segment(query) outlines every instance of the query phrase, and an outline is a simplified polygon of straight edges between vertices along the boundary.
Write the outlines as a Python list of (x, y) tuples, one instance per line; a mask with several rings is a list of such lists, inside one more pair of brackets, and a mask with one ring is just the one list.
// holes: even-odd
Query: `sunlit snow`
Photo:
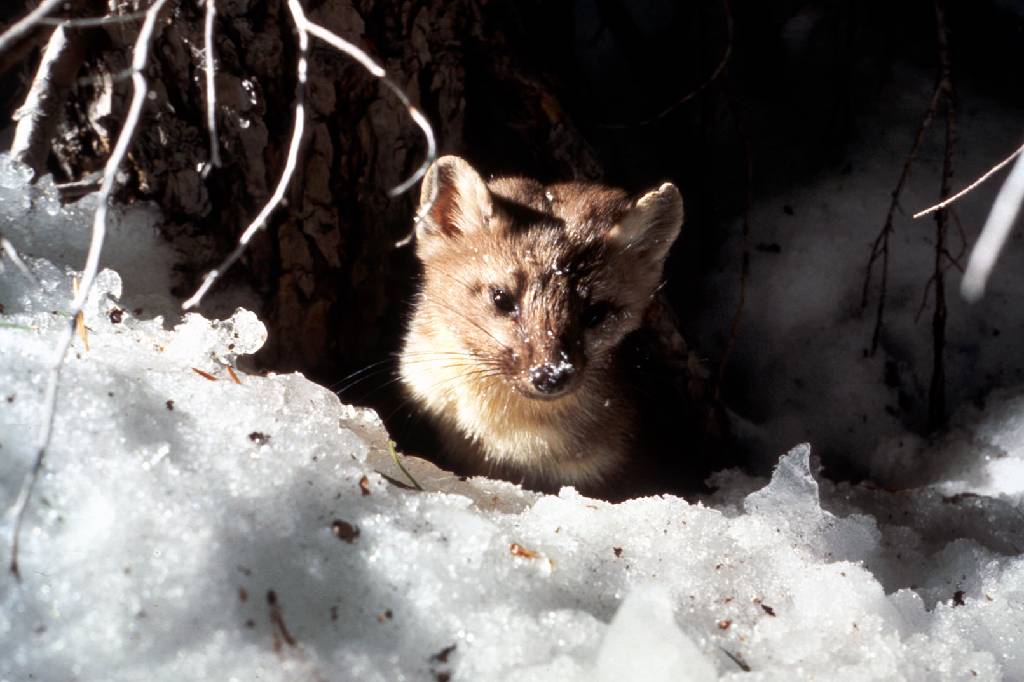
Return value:
[[(175, 307), (167, 292), (171, 256), (154, 235), (155, 210), (139, 206), (118, 211), (104, 270), (86, 309), (89, 350), (77, 339), (65, 365), (53, 444), (28, 515), (21, 549), (22, 582), (0, 573), (0, 680), (763, 680), (1024, 679), (1024, 507), (1019, 491), (999, 483), (1024, 471), (1024, 396), (1008, 389), (990, 396), (985, 412), (963, 412), (946, 443), (911, 442), (887, 466), (912, 470), (926, 456), (957, 464), (944, 479), (906, 490), (831, 483), (816, 475), (809, 445), (796, 445), (782, 457), (770, 482), (732, 471), (715, 475), (717, 492), (698, 504), (667, 496), (612, 504), (581, 497), (569, 488), (547, 497), (488, 479), (460, 480), (416, 459), (407, 464), (426, 492), (413, 491), (390, 457), (387, 436), (374, 413), (342, 405), (334, 394), (297, 374), (231, 377), (228, 367), (263, 344), (267, 333), (254, 314), (241, 309), (228, 319), (165, 318)], [(12, 240), (42, 284), (41, 290), (11, 266), (0, 272), (0, 504), (9, 509), (34, 456), (47, 361), (64, 324), (73, 268), (81, 268), (89, 203), (60, 210), (46, 182), (33, 188), (4, 160), (0, 166), (0, 231)], [(9, 515), (1, 557), (8, 559)]]

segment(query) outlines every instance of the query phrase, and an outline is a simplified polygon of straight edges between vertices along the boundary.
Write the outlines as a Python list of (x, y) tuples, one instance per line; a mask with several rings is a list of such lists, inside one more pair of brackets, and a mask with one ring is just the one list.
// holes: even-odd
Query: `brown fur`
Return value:
[(635, 201), (619, 190), (579, 182), (545, 186), (526, 178), (501, 178), (485, 183), (467, 162), (455, 157), (443, 157), (434, 164), (424, 180), (417, 232), (417, 253), (424, 265), (423, 280), (399, 364), (405, 389), (439, 429), (446, 452), (463, 470), (500, 476), (545, 490), (568, 484), (593, 493), (627, 473), (639, 432), (639, 414), (629, 386), (628, 368), (621, 367), (616, 351), (625, 336), (638, 328), (660, 279), (663, 263), (682, 223), (682, 202), (676, 187), (666, 184)]

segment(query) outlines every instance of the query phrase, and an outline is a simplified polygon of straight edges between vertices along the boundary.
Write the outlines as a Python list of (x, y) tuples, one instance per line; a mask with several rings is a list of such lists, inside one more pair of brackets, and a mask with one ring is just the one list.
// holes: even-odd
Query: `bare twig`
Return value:
[(957, 234), (959, 242), (959, 248), (957, 254), (950, 253), (947, 246), (946, 252), (951, 265), (962, 274), (964, 271), (962, 260), (967, 250), (967, 240), (964, 228), (958, 212), (954, 209), (949, 209), (955, 225), (957, 229)]
[(998, 256), (1005, 244), (1024, 199), (1024, 155), (1020, 155), (998, 194), (980, 236), (971, 253), (961, 285), (961, 294), (968, 301), (975, 302), (983, 296), (987, 282)]
[(66, 93), (73, 83), (84, 58), (84, 51), (81, 37), (60, 24), (52, 32), (29, 91), (23, 104), (12, 116), (17, 123), (10, 152), (11, 157), (30, 167), (36, 175), (44, 169), (53, 130), (59, 121)]
[(915, 139), (894, 189), (892, 193), (884, 224), (874, 241), (866, 271), (862, 292), (861, 309), (866, 308), (868, 304), (874, 266), (879, 257), (882, 260), (878, 302), (870, 350), (872, 356), (876, 353), (880, 339), (887, 293), (889, 254), (889, 240), (894, 229), (893, 224), (901, 193), (910, 177), (913, 164), (936, 112), (942, 93), (937, 84), (927, 108), (919, 125)]
[(78, 85), (87, 86), (103, 87), (129, 79), (132, 75), (131, 68), (115, 71), (117, 72), (104, 73), (99, 76), (83, 76), (76, 81)]
[(911, 170), (925, 135), (942, 103), (945, 114), (945, 141), (939, 203), (924, 213), (934, 212), (936, 220), (936, 237), (933, 272), (926, 283), (919, 315), (923, 312), (930, 290), (934, 288), (935, 296), (932, 324), (933, 351), (932, 373), (929, 391), (928, 426), (932, 431), (945, 425), (946, 415), (945, 377), (944, 360), (947, 313), (944, 276), (948, 265), (959, 266), (957, 258), (953, 257), (947, 246), (949, 212), (948, 205), (957, 197), (951, 197), (951, 185), (956, 137), (956, 112), (950, 52), (943, 0), (934, 0), (933, 5), (936, 23), (936, 32), (940, 69), (929, 105), (924, 114), (914, 142), (892, 195), (884, 226), (873, 243), (862, 292), (862, 308), (867, 306), (874, 263), (881, 257), (882, 269), (878, 303), (870, 351), (873, 356), (879, 345), (884, 313), (888, 272), (889, 239), (893, 231), (893, 221), (901, 193), (910, 175)]
[(92, 172), (77, 180), (65, 183), (60, 183), (55, 185), (59, 197), (62, 204), (69, 203), (98, 190), (101, 183), (101, 174), (97, 172)]
[(204, 30), (205, 56), (205, 73), (207, 117), (210, 151), (210, 164), (214, 167), (221, 167), (221, 162), (216, 121), (215, 61), (214, 30), (214, 25), (216, 14), (216, 0), (206, 0), (206, 8)]
[(71, 304), (69, 320), (60, 338), (54, 355), (49, 365), (42, 421), (34, 463), (23, 484), (14, 505), (15, 520), (12, 531), (10, 571), (19, 579), (18, 554), (20, 532), (26, 510), (43, 464), (52, 437), (61, 369), (76, 330), (76, 318), (83, 308), (95, 281), (106, 231), (107, 210), (119, 167), (125, 156), (141, 115), (147, 92), (147, 82), (144, 74), (156, 20), (168, 0), (155, 0), (148, 10), (134, 46), (132, 62), (133, 93), (130, 105), (116, 143), (105, 166), (92, 227), (92, 235), (79, 289)]
[[(956, 226), (961, 245), (960, 252), (955, 255), (950, 252), (947, 245), (937, 249), (937, 253), (941, 253), (945, 260), (943, 271), (948, 267), (952, 267), (958, 271), (963, 272), (960, 260), (966, 248), (965, 238), (959, 218), (954, 209), (948, 209), (953, 221)], [(927, 282), (914, 318), (914, 323), (917, 324), (927, 307), (932, 287), (936, 284), (937, 277), (933, 271)], [(948, 230), (946, 230), (943, 242), (948, 243)]]
[(612, 130), (621, 130), (644, 127), (664, 118), (699, 95), (717, 80), (721, 75), (730, 61), (734, 42), (734, 26), (730, 0), (722, 0), (722, 8), (725, 21), (726, 35), (726, 44), (718, 64), (704, 81), (655, 115), (633, 123), (596, 123), (596, 127)]
[(381, 81), (401, 102), (410, 116), (423, 133), (427, 143), (427, 148), (424, 160), (414, 173), (403, 182), (389, 190), (389, 195), (393, 197), (400, 195), (407, 191), (424, 176), (427, 170), (436, 157), (436, 142), (432, 128), (426, 118), (410, 101), (402, 89), (388, 77), (383, 67), (375, 62), (371, 57), (354, 45), (325, 28), (310, 21), (303, 15), (302, 20), (305, 29), (312, 35), (320, 39), (355, 59), (370, 73)]
[[(932, 322), (933, 350), (932, 374), (929, 392), (928, 426), (931, 431), (944, 427), (946, 420), (946, 405), (944, 360), (947, 312), (944, 277), (947, 256), (946, 245), (949, 210), (941, 209), (935, 213), (936, 227), (936, 239), (933, 277), (935, 293), (935, 303)], [(950, 196), (956, 138), (956, 106), (950, 52), (943, 0), (934, 0), (937, 37), (941, 66), (939, 88), (943, 94), (945, 110), (945, 140), (940, 192), (940, 199)]]
[(206, 273), (200, 286), (194, 294), (181, 305), (186, 310), (198, 305), (202, 298), (221, 275), (235, 263), (245, 250), (250, 240), (265, 224), (269, 216), (282, 200), (296, 168), (298, 155), (301, 145), (305, 122), (305, 107), (304, 102), (307, 77), (307, 58), (309, 37), (302, 19), (304, 17), (302, 9), (297, 0), (289, 0), (288, 5), (299, 37), (299, 55), (297, 63), (297, 79), (293, 129), (284, 168), (275, 189), (270, 198), (239, 238), (235, 247), (217, 268)]
[(16, 23), (0, 36), (0, 55), (8, 49), (29, 31), (37, 25), (64, 0), (44, 0), (37, 7), (22, 19)]
[(146, 15), (146, 11), (140, 11), (118, 15), (111, 15), (92, 17), (86, 17), (69, 19), (45, 17), (39, 20), (38, 24), (59, 26), (60, 25), (69, 28), (79, 29), (86, 28), (96, 28), (108, 26), (115, 24), (128, 23), (144, 19)]
[[(0, 234), (0, 251), (7, 256), (22, 273), (27, 278), (37, 287), (42, 285), (19, 255), (13, 245), (7, 238)], [(1, 263), (3, 258), (0, 258)]]
[(941, 209), (955, 202), (978, 187), (1024, 152), (1024, 145), (1019, 147), (1007, 157), (993, 166), (969, 185), (949, 198), (920, 211), (913, 215), (914, 220)]
[(199, 304), (211, 287), (227, 269), (237, 261), (256, 232), (264, 227), (269, 216), (280, 203), (294, 173), (301, 142), (305, 115), (302, 96), (305, 87), (307, 66), (306, 56), (309, 34), (316, 37), (355, 59), (372, 75), (377, 78), (402, 102), (410, 116), (423, 132), (427, 143), (425, 159), (410, 177), (389, 191), (389, 195), (396, 196), (406, 191), (422, 178), (436, 156), (436, 143), (432, 128), (424, 115), (412, 104), (401, 88), (388, 77), (384, 68), (363, 51), (351, 43), (307, 18), (298, 0), (288, 0), (288, 6), (300, 40), (299, 77), (295, 110), (295, 123), (284, 170), (273, 194), (260, 212), (241, 235), (235, 247), (217, 268), (206, 273), (197, 291), (181, 305), (186, 310)]
[(925, 311), (927, 307), (930, 298), (931, 290), (935, 282), (934, 274), (928, 278), (917, 309), (914, 316), (914, 323), (917, 324)]

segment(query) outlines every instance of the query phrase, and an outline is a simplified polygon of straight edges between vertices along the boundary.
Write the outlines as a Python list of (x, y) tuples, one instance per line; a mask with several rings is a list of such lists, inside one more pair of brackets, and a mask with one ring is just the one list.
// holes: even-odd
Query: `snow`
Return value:
[[(921, 148), (895, 215), (884, 323), (876, 356), (868, 357), (874, 327), (881, 262), (876, 264), (868, 306), (861, 308), (864, 279), (872, 243), (884, 224), (892, 193), (934, 88), (933, 75), (900, 65), (876, 105), (857, 120), (857, 135), (841, 165), (757, 200), (751, 214), (750, 281), (739, 335), (729, 369), (738, 401), (729, 404), (758, 428), (762, 442), (759, 450), (770, 468), (778, 452), (799, 441), (810, 441), (826, 465), (841, 464), (897, 487), (919, 486), (944, 480), (952, 466), (960, 469), (960, 490), (983, 493), (1024, 491), (1024, 452), (991, 441), (1009, 415), (993, 416), (992, 428), (970, 433), (990, 409), (1022, 414), (1009, 406), (1015, 395), (1024, 397), (1024, 348), (1018, 302), (1024, 298), (1024, 281), (1014, 264), (1024, 260), (1024, 233), (1018, 225), (996, 267), (985, 298), (972, 306), (959, 297), (960, 271), (946, 268), (947, 332), (945, 364), (948, 401), (957, 433), (938, 447), (913, 435), (925, 432), (932, 365), (932, 308), (935, 293), (927, 286), (934, 267), (934, 216), (913, 220), (912, 214), (938, 201), (944, 142), (941, 122), (936, 122)], [(964, 87), (959, 93), (954, 189), (960, 190), (1019, 145), (1021, 114)], [(708, 352), (723, 347), (722, 330), (728, 330), (736, 305), (741, 246), (737, 227), (717, 273), (704, 282), (698, 347)], [(968, 246), (973, 244), (1005, 176), (1005, 171), (957, 202), (947, 243), (953, 256), (961, 251), (960, 224)]]
[[(765, 449), (777, 463), (770, 480), (730, 470), (714, 476), (717, 492), (696, 503), (665, 495), (612, 505), (563, 489), (558, 496), (529, 493), (507, 482), (458, 478), (412, 457), (405, 464), (426, 492), (415, 491), (392, 460), (387, 437), (376, 414), (341, 404), (335, 395), (298, 374), (255, 376), (237, 370), (237, 359), (260, 348), (267, 332), (253, 313), (240, 309), (223, 321), (174, 314), (168, 287), (173, 254), (155, 237), (156, 209), (142, 205), (118, 210), (104, 270), (85, 310), (89, 349), (77, 339), (64, 368), (53, 443), (22, 537), (22, 581), (0, 575), (0, 680), (424, 680), (897, 680), (1024, 679), (1024, 516), (1020, 480), (1024, 450), (1024, 393), (1008, 385), (985, 396), (986, 409), (961, 409), (946, 440), (928, 443), (887, 421), (888, 445), (872, 447), (868, 432), (848, 443), (894, 486), (834, 483), (819, 476), (810, 445)], [(36, 188), (0, 159), (0, 225), (43, 284), (40, 288), (9, 266), (0, 276), (0, 502), (9, 509), (31, 464), (44, 390), (44, 370), (64, 321), (71, 276), (82, 261), (90, 203), (60, 209), (46, 180)], [(832, 335), (825, 293), (819, 306), (793, 311), (788, 331)], [(811, 405), (824, 391), (809, 376), (800, 408), (815, 418), (838, 404)], [(818, 248), (810, 245), (787, 263), (792, 280), (809, 275), (797, 267)], [(761, 423), (776, 439), (791, 435), (781, 417)], [(878, 396), (865, 387), (864, 404)]]

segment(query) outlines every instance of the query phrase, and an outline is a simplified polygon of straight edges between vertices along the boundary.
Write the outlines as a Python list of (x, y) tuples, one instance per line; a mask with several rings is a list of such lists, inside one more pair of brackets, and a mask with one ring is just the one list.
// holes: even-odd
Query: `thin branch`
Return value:
[(978, 187), (1024, 152), (1024, 145), (1022, 145), (1007, 157), (992, 167), (968, 186), (947, 199), (931, 206), (913, 215), (914, 220), (944, 208), (958, 200)]
[(901, 194), (911, 175), (912, 168), (925, 136), (931, 125), (942, 95), (941, 87), (937, 83), (931, 99), (919, 125), (915, 139), (894, 189), (892, 193), (884, 224), (873, 243), (862, 289), (861, 309), (867, 308), (874, 267), (878, 258), (882, 259), (878, 301), (869, 355), (873, 356), (877, 351), (880, 340), (887, 294), (889, 262), (889, 239), (894, 230), (893, 222)]
[(296, 18), (296, 23), (304, 30), (354, 59), (367, 71), (376, 78), (381, 79), (386, 77), (386, 70), (361, 49), (322, 26), (308, 20), (299, 6), (300, 18)]
[(38, 288), (41, 284), (24, 261), (23, 261), (11, 242), (0, 233), (0, 251), (7, 256), (22, 273), (27, 278)]
[(197, 291), (181, 305), (185, 311), (199, 304), (204, 296), (223, 273), (235, 263), (245, 250), (255, 233), (264, 227), (269, 216), (280, 203), (294, 173), (302, 136), (305, 115), (302, 96), (305, 87), (307, 67), (306, 57), (309, 35), (316, 37), (356, 60), (372, 75), (377, 78), (401, 101), (412, 119), (422, 131), (426, 139), (427, 147), (424, 161), (411, 176), (388, 192), (390, 196), (396, 196), (405, 192), (423, 177), (436, 157), (436, 143), (433, 130), (426, 118), (410, 101), (401, 88), (388, 77), (385, 69), (359, 48), (325, 28), (309, 20), (306, 16), (298, 0), (288, 0), (288, 5), (300, 42), (298, 98), (295, 107), (295, 125), (285, 167), (274, 193), (257, 216), (241, 235), (235, 247), (218, 267), (206, 273)]
[(60, 200), (62, 204), (66, 204), (99, 190), (101, 181), (101, 174), (97, 172), (86, 173), (81, 179), (65, 183), (60, 183), (55, 185)]
[(67, 28), (81, 29), (84, 28), (98, 28), (123, 23), (128, 23), (144, 19), (146, 15), (146, 11), (139, 11), (120, 15), (110, 15), (95, 17), (86, 17), (70, 19), (56, 18), (51, 18), (47, 17), (40, 19), (38, 23), (46, 25), (52, 25), (56, 26), (61, 25)]
[(0, 36), (0, 54), (6, 51), (13, 44), (37, 25), (64, 0), (44, 0), (36, 8), (22, 19), (16, 23)]
[[(937, 276), (933, 273), (929, 278), (923, 291), (921, 300), (914, 316), (914, 323), (917, 324), (927, 307), (930, 296), (931, 288), (936, 284)], [(949, 262), (942, 266), (943, 274), (950, 267), (961, 271), (961, 269), (956, 261), (946, 248), (936, 250)]]
[(928, 277), (920, 302), (914, 316), (914, 321), (915, 325), (919, 322), (921, 317), (926, 309), (930, 296), (932, 286), (936, 283), (934, 274)]
[(961, 282), (961, 294), (968, 302), (977, 302), (984, 294), (986, 285), (996, 261), (1007, 240), (1024, 198), (1024, 155), (1020, 155), (994, 201), (992, 208), (980, 236), (971, 253), (964, 276)]
[(957, 229), (957, 234), (959, 242), (958, 254), (954, 255), (950, 252), (947, 245), (946, 254), (950, 264), (963, 275), (964, 269), (962, 261), (967, 249), (967, 241), (965, 232), (960, 218), (958, 212), (954, 209), (949, 209), (950, 214)]
[(201, 284), (195, 293), (181, 305), (183, 309), (187, 310), (199, 304), (203, 297), (220, 276), (238, 260), (252, 238), (266, 223), (269, 216), (281, 202), (293, 176), (302, 142), (305, 120), (305, 109), (304, 102), (307, 77), (307, 60), (309, 37), (303, 22), (302, 9), (297, 0), (288, 0), (288, 6), (293, 18), (299, 41), (299, 56), (297, 64), (297, 79), (293, 129), (284, 168), (273, 193), (256, 217), (243, 232), (234, 248), (218, 267), (206, 273)]
[(76, 80), (76, 83), (81, 86), (90, 86), (101, 87), (118, 83), (131, 78), (132, 72), (131, 68), (127, 68), (115, 72), (105, 73), (99, 76), (84, 76)]
[(147, 82), (144, 74), (156, 20), (167, 0), (155, 0), (148, 10), (134, 46), (132, 62), (133, 93), (130, 105), (116, 143), (105, 166), (92, 227), (92, 235), (79, 289), (71, 304), (68, 322), (59, 340), (54, 356), (49, 364), (42, 423), (34, 463), (22, 486), (14, 506), (15, 520), (12, 531), (10, 571), (20, 580), (18, 565), (18, 552), (20, 533), (25, 514), (50, 444), (54, 425), (61, 369), (75, 333), (77, 316), (82, 310), (95, 281), (106, 231), (107, 209), (119, 168), (125, 156), (141, 115), (147, 92)]
[(214, 167), (221, 167), (221, 161), (216, 120), (215, 62), (214, 43), (214, 23), (216, 15), (216, 0), (206, 0), (206, 8), (204, 29), (206, 84), (207, 123), (209, 135), (210, 155), (210, 164)]
[(717, 65), (707, 78), (699, 85), (653, 116), (634, 123), (595, 123), (596, 127), (611, 130), (621, 130), (645, 127), (664, 118), (699, 95), (717, 80), (721, 75), (730, 61), (734, 42), (734, 24), (730, 0), (722, 0), (722, 6), (726, 31), (726, 43), (721, 57)]
[[(947, 312), (944, 278), (949, 211), (943, 208), (935, 213), (936, 231), (935, 253), (933, 274), (935, 294), (935, 303), (932, 323), (933, 353), (932, 373), (929, 392), (928, 427), (932, 432), (946, 425), (946, 386), (944, 361)], [(940, 191), (940, 199), (950, 196), (951, 191), (956, 140), (956, 106), (951, 57), (943, 0), (934, 0), (934, 6), (941, 70), (939, 89), (943, 92), (945, 109), (945, 140)]]
[[(5, 73), (17, 65), (24, 64), (37, 49), (41, 49), (48, 35), (46, 31), (34, 27), (27, 35), (13, 43), (5, 52), (0, 53), (0, 73)], [(0, 24), (0, 30), (6, 27), (6, 24)]]
[(51, 34), (28, 93), (23, 104), (12, 116), (17, 123), (10, 151), (11, 157), (30, 167), (35, 175), (43, 172), (49, 151), (52, 133), (60, 118), (66, 93), (72, 85), (84, 58), (83, 42), (81, 37), (60, 24)]
[(389, 190), (388, 194), (393, 197), (403, 194), (422, 178), (436, 157), (436, 143), (432, 127), (426, 118), (410, 101), (402, 89), (387, 76), (385, 69), (359, 48), (327, 29), (310, 21), (303, 15), (301, 20), (305, 28), (309, 33), (355, 59), (370, 73), (381, 81), (400, 101), (405, 107), (407, 112), (423, 133), (427, 143), (427, 148), (424, 160), (415, 172), (403, 182)]

